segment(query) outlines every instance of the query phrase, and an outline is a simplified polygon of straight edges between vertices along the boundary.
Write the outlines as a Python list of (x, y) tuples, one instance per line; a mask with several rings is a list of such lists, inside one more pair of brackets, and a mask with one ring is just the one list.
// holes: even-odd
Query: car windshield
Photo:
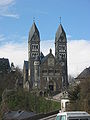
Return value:
[(60, 116), (58, 116), (57, 115), (56, 120), (60, 120)]
[(58, 116), (57, 115), (56, 120), (66, 120), (66, 116), (64, 115), (60, 115), (62, 116)]

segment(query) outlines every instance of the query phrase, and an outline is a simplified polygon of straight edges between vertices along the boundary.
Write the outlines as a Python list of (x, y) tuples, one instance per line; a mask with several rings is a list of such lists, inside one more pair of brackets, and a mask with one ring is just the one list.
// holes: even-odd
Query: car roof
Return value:
[(63, 115), (67, 115), (67, 117), (69, 117), (74, 116), (72, 117), (79, 116), (90, 116), (87, 112), (81, 111), (73, 111), (69, 112), (61, 112), (56, 115), (58, 116)]

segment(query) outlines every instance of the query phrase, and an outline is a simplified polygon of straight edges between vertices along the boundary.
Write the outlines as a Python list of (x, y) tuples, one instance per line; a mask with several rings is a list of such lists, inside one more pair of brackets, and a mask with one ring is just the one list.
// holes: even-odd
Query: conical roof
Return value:
[(30, 30), (29, 35), (29, 39), (30, 41), (35, 33), (38, 35), (39, 38), (39, 32), (37, 27), (35, 23), (36, 22), (34, 22)]
[(57, 30), (55, 38), (58, 38), (55, 40), (58, 40), (63, 32), (64, 35), (66, 35), (64, 30), (61, 24), (60, 24)]

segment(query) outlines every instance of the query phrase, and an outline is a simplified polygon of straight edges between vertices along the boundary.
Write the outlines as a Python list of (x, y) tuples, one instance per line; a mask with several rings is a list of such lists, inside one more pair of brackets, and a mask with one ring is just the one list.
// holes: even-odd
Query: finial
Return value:
[(33, 17), (33, 24), (35, 21), (35, 17)]
[(61, 23), (61, 15), (60, 17), (60, 25)]
[(50, 47), (50, 54), (52, 54), (52, 49)]

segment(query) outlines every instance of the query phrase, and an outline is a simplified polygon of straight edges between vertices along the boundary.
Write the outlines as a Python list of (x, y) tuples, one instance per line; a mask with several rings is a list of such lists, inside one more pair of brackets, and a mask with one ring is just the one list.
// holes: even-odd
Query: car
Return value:
[(78, 111), (71, 111), (69, 112), (59, 112), (56, 117), (56, 120), (90, 120), (90, 114), (86, 113), (88, 112)]

